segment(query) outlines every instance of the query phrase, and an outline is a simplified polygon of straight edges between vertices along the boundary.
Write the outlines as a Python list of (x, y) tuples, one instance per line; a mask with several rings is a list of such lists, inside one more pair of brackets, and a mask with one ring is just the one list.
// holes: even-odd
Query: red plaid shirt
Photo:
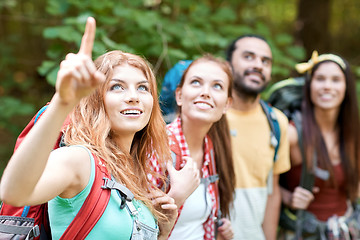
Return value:
[[(180, 157), (186, 156), (190, 156), (190, 152), (181, 127), (181, 120), (179, 117), (167, 126), (170, 148), (173, 149), (177, 147), (180, 148), (181, 153)], [(218, 199), (217, 192), (215, 188), (217, 187), (216, 182), (208, 185), (207, 189), (211, 197), (212, 204), (212, 208), (211, 213), (209, 217), (203, 224), (204, 229), (205, 233), (204, 236), (204, 240), (211, 240), (215, 239), (215, 226), (214, 221), (217, 214), (219, 204)], [(215, 161), (211, 156), (211, 151), (214, 152), (213, 147), (210, 139), (207, 135), (204, 140), (204, 160), (203, 165), (201, 170), (202, 178), (209, 177), (211, 170), (213, 175), (216, 174)], [(180, 169), (185, 166), (185, 162), (180, 160), (182, 159), (177, 156), (177, 161), (181, 161), (180, 165)], [(183, 206), (180, 206), (178, 218), (180, 216)]]

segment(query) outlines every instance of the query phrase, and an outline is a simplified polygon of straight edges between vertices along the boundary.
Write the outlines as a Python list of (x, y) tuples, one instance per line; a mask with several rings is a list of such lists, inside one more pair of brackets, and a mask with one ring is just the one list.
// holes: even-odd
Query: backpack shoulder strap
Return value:
[(274, 163), (277, 159), (278, 155), (277, 155), (280, 144), (280, 136), (281, 138), (280, 126), (275, 113), (272, 107), (264, 101), (262, 100), (260, 100), (260, 104), (268, 120), (270, 127), (271, 132), (270, 141), (271, 145), (275, 148), (274, 159)]
[(215, 196), (216, 200), (216, 221), (218, 221), (222, 218), (222, 214), (220, 208), (220, 201), (219, 188), (218, 184), (219, 176), (217, 173), (216, 166), (216, 162), (214, 149), (212, 141), (209, 137), (208, 140), (208, 146), (210, 150), (210, 157), (209, 170), (209, 177), (210, 183), (214, 183)]
[[(280, 126), (275, 113), (273, 109), (269, 104), (262, 100), (260, 100), (260, 104), (265, 114), (269, 124), (270, 128), (270, 143), (274, 148), (274, 153), (273, 162), (275, 163), (278, 157), (278, 151), (280, 144), (280, 139), (281, 135), (280, 130)], [(267, 191), (269, 195), (272, 194), (273, 188), (273, 168), (271, 168), (267, 178)]]
[(16, 151), (16, 150), (22, 142), (23, 140), (29, 132), (33, 127), (34, 125), (41, 116), (45, 111), (48, 105), (47, 103), (47, 105), (43, 106), (30, 121), (20, 134), (17, 139), (15, 145), (14, 151)]
[[(309, 171), (308, 170), (305, 154), (303, 142), (302, 127), (301, 112), (297, 111), (292, 114), (292, 120), (295, 126), (298, 136), (298, 144), (300, 149), (302, 160), (302, 166), (300, 180), (300, 186), (310, 191), (312, 191), (313, 185), (314, 187), (315, 176)], [(316, 154), (314, 154), (314, 159), (316, 163)]]
[(219, 179), (219, 175), (217, 174), (216, 165), (215, 155), (214, 151), (213, 144), (210, 138), (208, 138), (208, 147), (210, 156), (209, 169), (209, 176), (206, 178), (202, 178), (201, 181), (206, 183), (207, 184), (216, 183)]
[(105, 169), (101, 165), (97, 156), (93, 155), (95, 160), (95, 177), (94, 182), (89, 194), (80, 210), (66, 230), (60, 239), (85, 239), (85, 238), (93, 228), (101, 217), (107, 206), (109, 201), (111, 192), (107, 189), (102, 188), (104, 178), (111, 178)]
[(168, 135), (169, 141), (169, 145), (171, 152), (171, 156), (173, 163), (174, 168), (177, 170), (179, 170), (182, 162), (182, 156), (180, 147), (179, 143), (176, 138), (175, 135), (169, 132)]
[[(294, 123), (298, 136), (298, 142), (302, 158), (302, 166), (300, 178), (300, 186), (310, 191), (312, 191), (313, 185), (314, 187), (315, 178), (313, 174), (309, 171), (307, 167), (304, 149), (302, 133), (302, 123), (301, 114), (298, 110), (291, 115), (292, 120)], [(300, 209), (296, 211), (295, 232), (295, 239), (301, 239), (302, 234), (303, 224), (304, 212), (305, 210)], [(316, 158), (316, 154), (314, 154), (315, 159)]]

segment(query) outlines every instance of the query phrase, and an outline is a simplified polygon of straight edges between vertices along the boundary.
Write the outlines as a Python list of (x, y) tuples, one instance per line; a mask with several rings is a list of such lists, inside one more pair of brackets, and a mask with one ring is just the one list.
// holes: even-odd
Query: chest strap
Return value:
[(216, 175), (211, 175), (205, 178), (201, 178), (200, 183), (206, 184), (205, 185), (206, 187), (210, 184), (215, 182), (220, 179), (219, 178), (218, 174), (214, 174)]

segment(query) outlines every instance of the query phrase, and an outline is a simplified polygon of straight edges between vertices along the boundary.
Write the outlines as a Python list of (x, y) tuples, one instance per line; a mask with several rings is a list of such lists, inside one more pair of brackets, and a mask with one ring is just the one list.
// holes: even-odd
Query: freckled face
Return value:
[(130, 136), (141, 130), (148, 124), (151, 114), (153, 106), (153, 97), (150, 91), (150, 84), (141, 70), (129, 65), (121, 65), (114, 68), (112, 79), (108, 84), (106, 93), (104, 99), (106, 112), (110, 119), (112, 131), (119, 135), (128, 135)]
[(346, 81), (345, 76), (340, 67), (336, 63), (332, 62), (323, 62), (317, 69), (314, 73), (311, 82), (310, 87), (311, 91), (310, 92), (311, 100), (316, 108), (319, 108), (324, 110), (339, 109), (344, 99), (346, 87)]
[(178, 88), (176, 91), (176, 98), (178, 106), (181, 107), (181, 115), (183, 119), (186, 118), (192, 120), (200, 120), (209, 123), (213, 123), (219, 120), (226, 111), (229, 106), (230, 101), (228, 96), (229, 80), (227, 75), (221, 67), (217, 63), (210, 61), (201, 61), (191, 66), (191, 67), (186, 74), (182, 88)]

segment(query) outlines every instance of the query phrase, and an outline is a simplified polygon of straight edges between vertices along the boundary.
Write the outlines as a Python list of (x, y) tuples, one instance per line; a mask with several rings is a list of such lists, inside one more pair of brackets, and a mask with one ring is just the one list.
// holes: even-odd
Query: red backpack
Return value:
[[(47, 208), (47, 203), (34, 206), (16, 207), (2, 203), (0, 211), (0, 239), (24, 239), (47, 240), (51, 240), (51, 231), (49, 223)], [(94, 155), (95, 163), (96, 161), (95, 175), (95, 179), (90, 192), (83, 205), (60, 239), (84, 239), (96, 224), (105, 210), (110, 198), (110, 190), (102, 187), (104, 178), (111, 178), (106, 169), (103, 165), (99, 163), (99, 159)], [(47, 108), (48, 104), (47, 104), (35, 115), (18, 137), (15, 147), (15, 151), (28, 133)], [(55, 149), (60, 146), (61, 134), (54, 148)], [(64, 123), (65, 127), (68, 123), (68, 119)]]

